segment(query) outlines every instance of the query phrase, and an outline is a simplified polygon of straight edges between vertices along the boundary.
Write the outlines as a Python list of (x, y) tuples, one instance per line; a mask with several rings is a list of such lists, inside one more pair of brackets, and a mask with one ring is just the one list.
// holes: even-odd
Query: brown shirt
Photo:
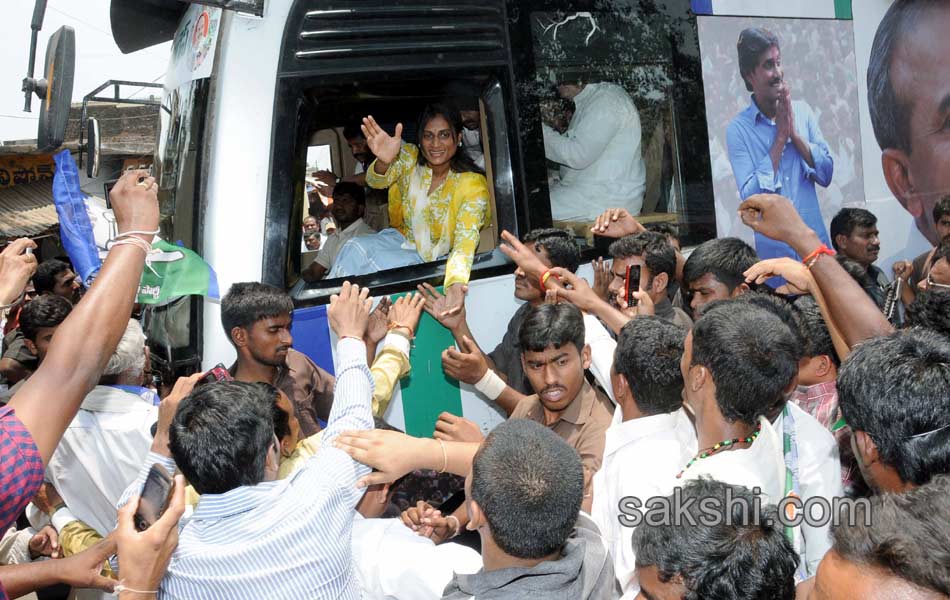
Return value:
[(286, 367), (279, 370), (275, 385), (289, 397), (293, 404), (300, 424), (302, 437), (309, 437), (322, 429), (317, 419), (327, 421), (332, 407), (335, 378), (319, 367), (306, 355), (291, 348), (286, 359)]
[[(585, 381), (581, 391), (575, 399), (549, 428), (557, 434), (576, 450), (581, 459), (584, 473), (585, 498), (590, 496), (593, 475), (599, 470), (603, 459), (605, 443), (605, 433), (612, 421), (614, 406), (608, 397)], [(545, 425), (544, 408), (537, 394), (521, 399), (510, 418), (526, 418)]]

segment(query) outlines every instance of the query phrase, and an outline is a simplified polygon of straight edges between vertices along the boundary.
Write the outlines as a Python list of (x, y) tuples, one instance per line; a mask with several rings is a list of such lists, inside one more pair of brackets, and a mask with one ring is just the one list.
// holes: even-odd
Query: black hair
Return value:
[[(448, 103), (437, 103), (427, 105), (420, 115), (417, 127), (418, 137), (420, 148), (418, 154), (418, 164), (424, 166), (428, 165), (421, 147), (426, 125), (434, 118), (441, 116), (448, 122), (456, 137), (460, 136), (463, 128), (460, 111), (453, 105)], [(475, 172), (481, 175), (485, 172), (477, 166), (467, 153), (457, 149), (450, 162), (450, 170), (457, 173)]]
[(635, 256), (642, 256), (646, 265), (654, 277), (661, 273), (666, 273), (670, 277), (668, 281), (672, 282), (676, 275), (676, 257), (675, 250), (664, 235), (659, 233), (646, 231), (622, 237), (610, 244), (608, 251), (613, 259), (620, 259)]
[(475, 456), (472, 465), (471, 497), (480, 507), (488, 523), (492, 538), (502, 551), (511, 556), (524, 559), (538, 559), (553, 553), (563, 547), (575, 526), (583, 497), (584, 485), (583, 469), (577, 452), (553, 431), (529, 419), (510, 419), (496, 427), (488, 436)]
[(935, 224), (939, 222), (941, 218), (947, 215), (950, 215), (950, 195), (943, 195), (935, 204), (932, 213)]
[(258, 321), (282, 315), (289, 314), (293, 311), (293, 303), (289, 295), (281, 289), (266, 284), (255, 282), (241, 282), (233, 284), (228, 292), (221, 302), (221, 316), (222, 324), (226, 334), (231, 342), (231, 331), (236, 327), (248, 328)]
[(273, 408), (276, 396), (263, 386), (237, 381), (224, 381), (198, 387), (187, 397), (181, 401), (170, 428), (170, 449), (177, 466), (199, 494), (213, 493), (220, 494), (245, 485), (255, 485), (263, 481), (267, 454), (273, 442), (274, 433)]
[(737, 42), (737, 50), (740, 73), (747, 91), (753, 91), (752, 87), (746, 79), (746, 76), (755, 71), (760, 55), (771, 47), (779, 48), (779, 41), (776, 35), (764, 28), (747, 28), (741, 32)]
[(361, 122), (354, 123), (350, 123), (345, 125), (342, 133), (345, 140), (348, 140), (357, 138), (361, 138), (365, 139), (365, 135), (361, 128)]
[(568, 343), (576, 346), (578, 352), (582, 352), (585, 346), (585, 328), (581, 311), (571, 304), (562, 303), (560, 304), (543, 304), (533, 308), (527, 313), (519, 331), (519, 345), (523, 351), (542, 352), (549, 346), (560, 348)]
[[(757, 517), (751, 519), (755, 495), (747, 488), (705, 478), (688, 481), (671, 496), (669, 502), (657, 505), (648, 511), (643, 522), (637, 526), (632, 538), (637, 568), (655, 567), (660, 581), (666, 583), (676, 577), (681, 578), (685, 591), (683, 600), (793, 600), (795, 596), (795, 571), (800, 559), (780, 528), (776, 505), (766, 505)], [(706, 511), (713, 502), (719, 512), (713, 520)], [(672, 512), (672, 506), (685, 506), (688, 516)], [(676, 501), (676, 494), (681, 494), (682, 501)]]
[(895, 148), (911, 154), (910, 103), (899, 95), (894, 87), (891, 72), (895, 51), (907, 34), (915, 31), (924, 13), (932, 8), (946, 6), (945, 0), (896, 0), (889, 8), (880, 22), (872, 43), (867, 74), (868, 106), (875, 136), (881, 149)]
[[(804, 356), (804, 338), (799, 326), (799, 322), (796, 317), (796, 308), (789, 298), (761, 289), (745, 294), (732, 299), (710, 303), (706, 310), (711, 309), (716, 302), (733, 302), (750, 304), (764, 309), (776, 316), (785, 324), (794, 338), (796, 353), (796, 360), (800, 360)], [(767, 286), (762, 286), (767, 290)]]
[(817, 303), (812, 296), (802, 296), (796, 299), (794, 313), (803, 344), (803, 356), (809, 358), (828, 355), (836, 366), (840, 366), (840, 359), (835, 349), (831, 335)]
[(534, 243), (535, 251), (545, 250), (553, 266), (566, 269), (575, 274), (581, 261), (580, 250), (572, 234), (564, 230), (553, 228), (544, 228), (530, 231), (524, 238), (524, 243)]
[(56, 259), (48, 259), (39, 264), (34, 274), (32, 279), (36, 293), (41, 294), (52, 292), (56, 284), (56, 278), (63, 273), (72, 269), (67, 263)]
[(950, 339), (928, 330), (912, 328), (867, 341), (857, 345), (842, 365), (837, 381), (840, 408), (846, 421), (853, 431), (863, 431), (874, 441), (882, 461), (896, 470), (903, 482), (922, 486), (935, 475), (950, 473), (950, 359)]
[(271, 404), (274, 429), (274, 433), (279, 440), (290, 434), (290, 414), (278, 406), (277, 401), (279, 390), (274, 386), (265, 382), (253, 382), (251, 385), (258, 387), (261, 393), (270, 396), (273, 400)]
[(69, 315), (73, 307), (71, 303), (63, 297), (53, 294), (49, 294), (35, 298), (24, 306), (19, 317), (19, 327), (25, 338), (35, 343), (40, 329), (58, 327)]
[(728, 288), (730, 293), (745, 281), (745, 272), (760, 260), (754, 249), (742, 240), (732, 237), (728, 237), (709, 240), (698, 246), (690, 255), (686, 261), (683, 270), (683, 282), (686, 287), (708, 273)]
[(950, 595), (950, 525), (950, 477), (941, 474), (927, 484), (898, 494), (886, 493), (871, 497), (869, 503), (870, 519), (858, 518), (849, 523), (837, 523), (832, 526), (833, 551), (847, 561), (860, 566), (884, 571), (922, 588), (935, 591), (945, 596)]
[(868, 210), (859, 208), (842, 208), (833, 218), (829, 227), (829, 232), (831, 240), (835, 250), (840, 250), (836, 238), (839, 234), (849, 238), (857, 227), (874, 227), (877, 223), (877, 217)]
[(950, 262), (950, 241), (942, 241), (936, 248), (930, 262), (931, 267), (943, 258), (949, 262)]
[(709, 370), (716, 389), (716, 399), (723, 417), (730, 422), (740, 421), (751, 425), (785, 401), (785, 391), (797, 373), (800, 348), (794, 335), (787, 325), (772, 312), (753, 303), (730, 300), (710, 304), (693, 328), (692, 364), (705, 366)]
[(863, 288), (867, 291), (869, 287), (876, 284), (870, 276), (867, 269), (862, 265), (856, 261), (838, 253), (835, 258), (843, 269)]
[(619, 334), (614, 355), (614, 370), (625, 377), (637, 406), (644, 415), (650, 415), (675, 412), (682, 406), (682, 395), (683, 381), (680, 363), (687, 332), (673, 323), (654, 316), (645, 316), (633, 319), (624, 326)]
[(649, 231), (659, 233), (665, 236), (680, 240), (680, 233), (678, 225), (674, 223), (659, 221), (661, 222), (648, 223), (643, 226)]
[(334, 188), (334, 197), (338, 195), (346, 194), (350, 196), (356, 201), (357, 205), (365, 206), (366, 199), (365, 190), (363, 187), (353, 182), (342, 181), (344, 182), (337, 183)]
[(911, 305), (907, 307), (907, 321), (909, 325), (934, 331), (944, 335), (950, 337), (950, 292), (932, 288), (925, 290), (918, 290), (915, 298)]

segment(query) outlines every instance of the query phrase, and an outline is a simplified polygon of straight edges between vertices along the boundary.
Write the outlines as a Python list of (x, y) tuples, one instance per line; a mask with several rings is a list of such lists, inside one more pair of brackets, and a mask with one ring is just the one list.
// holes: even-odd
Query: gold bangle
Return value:
[(438, 472), (441, 474), (445, 473), (447, 468), (447, 453), (445, 448), (444, 443), (441, 439), (437, 439), (438, 443), (439, 442), (443, 457), (443, 464), (442, 469)]

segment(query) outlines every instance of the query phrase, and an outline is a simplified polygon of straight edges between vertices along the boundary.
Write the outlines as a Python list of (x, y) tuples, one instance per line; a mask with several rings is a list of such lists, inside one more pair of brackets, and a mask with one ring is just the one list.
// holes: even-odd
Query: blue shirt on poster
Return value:
[[(810, 167), (789, 138), (787, 142), (776, 172), (769, 152), (777, 132), (776, 124), (761, 112), (753, 99), (748, 108), (737, 115), (728, 126), (727, 133), (728, 153), (741, 200), (760, 193), (776, 193), (789, 198), (805, 223), (815, 231), (824, 244), (831, 245), (819, 206), (815, 184), (826, 187), (831, 183), (834, 167), (829, 148), (822, 135), (815, 114), (804, 101), (793, 101), (792, 106), (796, 132), (809, 145), (815, 167)], [(755, 233), (756, 252), (761, 259), (783, 257), (800, 258), (788, 244), (775, 241)]]

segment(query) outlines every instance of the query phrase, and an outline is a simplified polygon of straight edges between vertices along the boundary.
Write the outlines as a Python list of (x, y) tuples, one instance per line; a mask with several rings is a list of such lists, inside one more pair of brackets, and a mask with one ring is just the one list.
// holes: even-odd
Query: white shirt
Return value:
[(589, 369), (598, 383), (604, 390), (612, 401), (616, 404), (610, 377), (611, 368), (613, 363), (616, 346), (616, 341), (598, 318), (590, 314), (584, 314), (583, 319), (585, 330), (585, 344), (591, 347), (591, 364)]
[[(608, 208), (619, 207), (627, 208), (632, 214), (638, 214), (641, 209), (646, 180), (646, 171), (641, 155), (641, 123), (635, 104), (623, 87), (612, 83), (589, 84), (573, 99), (576, 109), (566, 133), (562, 135), (547, 125), (543, 126), (543, 139), (546, 158), (560, 165), (560, 185), (552, 188), (552, 210), (554, 219), (566, 219), (598, 215)], [(580, 198), (567, 200), (562, 207), (557, 201), (557, 187), (572, 188), (587, 192), (579, 206), (575, 206)]]
[(79, 410), (64, 434), (46, 469), (45, 479), (55, 487), (72, 513), (105, 537), (116, 527), (117, 517), (116, 504), (125, 489), (135, 480), (152, 442), (151, 427), (157, 420), (158, 407), (147, 402), (137, 395), (109, 386), (95, 386), (85, 398)]
[[(821, 497), (831, 502), (835, 498), (845, 497), (841, 477), (839, 450), (834, 436), (816, 419), (792, 402), (787, 405), (795, 426), (798, 451), (798, 465), (801, 500), (805, 502), (814, 497)], [(804, 543), (804, 552), (799, 552), (808, 576), (816, 576), (818, 564), (832, 545), (829, 520), (824, 526), (816, 528), (803, 521), (801, 527), (801, 531)], [(784, 413), (776, 420), (775, 427), (780, 440), (783, 435), (786, 419)], [(822, 516), (816, 511), (813, 516), (817, 519)]]
[(601, 469), (594, 475), (592, 516), (603, 536), (614, 562), (614, 571), (626, 598), (634, 598), (640, 590), (635, 574), (635, 555), (632, 545), (633, 528), (622, 525), (618, 519), (620, 512), (618, 506), (623, 498), (636, 496), (644, 506), (649, 498), (669, 495), (677, 484), (676, 475), (696, 452), (696, 437), (693, 425), (682, 408), (673, 413), (655, 415), (624, 421), (619, 405), (615, 410), (612, 424), (605, 432), (605, 449)]
[(353, 560), (359, 577), (363, 598), (369, 600), (438, 600), (455, 573), (477, 573), (483, 566), (481, 556), (470, 548), (454, 543), (434, 544), (430, 539), (420, 536), (413, 532), (398, 519), (364, 519), (358, 512), (354, 518), (352, 533)]
[(721, 451), (706, 458), (698, 460), (684, 472), (680, 481), (683, 482), (705, 476), (724, 483), (743, 486), (751, 490), (759, 487), (764, 505), (778, 503), (784, 495), (785, 467), (781, 438), (772, 425), (764, 417), (760, 417), (761, 431), (759, 435), (749, 448)]
[(376, 233), (374, 229), (364, 222), (362, 218), (359, 218), (342, 231), (338, 231), (328, 236), (316, 257), (315, 262), (327, 269), (331, 269), (337, 255), (345, 242), (354, 237)]

